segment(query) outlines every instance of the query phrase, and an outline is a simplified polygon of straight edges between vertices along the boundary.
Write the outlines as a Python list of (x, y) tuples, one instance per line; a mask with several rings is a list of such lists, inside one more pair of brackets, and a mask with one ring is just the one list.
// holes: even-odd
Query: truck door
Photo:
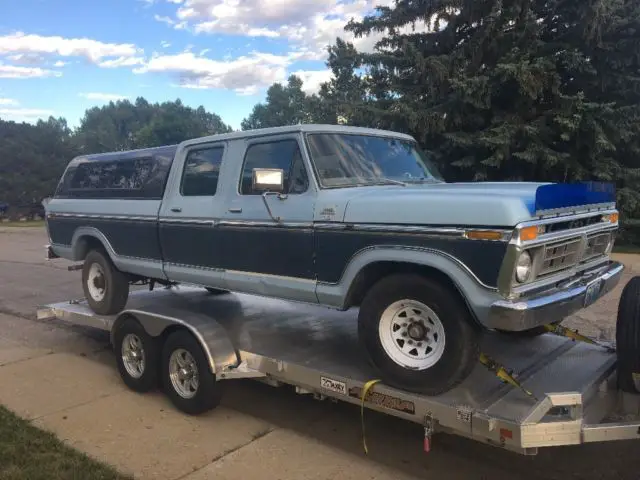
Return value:
[(223, 207), (219, 182), (220, 172), (226, 158), (227, 146), (226, 142), (195, 144), (177, 152), (174, 167), (168, 180), (166, 194), (160, 212), (159, 233), (164, 262), (165, 275), (172, 281), (198, 284), (221, 288), (225, 288), (223, 271), (219, 269), (224, 259), (216, 224), (220, 219)]
[[(249, 139), (242, 145), (234, 162), (235, 184), (226, 197), (227, 202), (220, 225), (220, 234), (223, 239), (225, 279), (229, 289), (303, 301), (317, 302), (315, 290), (313, 219), (314, 206), (317, 192), (310, 176), (299, 133), (287, 134)], [(282, 195), (264, 195), (253, 187), (253, 172), (254, 168), (275, 168), (284, 170), (284, 190)]]

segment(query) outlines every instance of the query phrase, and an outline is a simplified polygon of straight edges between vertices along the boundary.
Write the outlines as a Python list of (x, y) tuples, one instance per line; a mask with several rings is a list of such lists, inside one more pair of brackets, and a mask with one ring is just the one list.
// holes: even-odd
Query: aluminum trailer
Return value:
[[(430, 445), (432, 433), (441, 431), (460, 435), (523, 454), (534, 455), (543, 447), (640, 438), (640, 395), (620, 392), (616, 387), (616, 354), (602, 347), (550, 334), (527, 338), (490, 332), (482, 338), (482, 352), (515, 372), (523, 390), (501, 381), (480, 362), (469, 378), (456, 388), (438, 396), (426, 396), (391, 388), (381, 383), (372, 384), (376, 377), (357, 346), (355, 313), (335, 311), (319, 307), (235, 293), (212, 294), (201, 288), (180, 286), (132, 293), (125, 311), (116, 316), (101, 316), (92, 312), (84, 300), (61, 302), (44, 306), (37, 311), (40, 320), (58, 319), (70, 323), (110, 331), (118, 368), (123, 380), (131, 389), (142, 392), (162, 386), (176, 407), (189, 414), (197, 414), (216, 407), (222, 394), (223, 380), (253, 378), (275, 386), (290, 385), (299, 393), (348, 402), (420, 424), (424, 429), (425, 450)], [(621, 421), (610, 420), (616, 414), (625, 415)]]

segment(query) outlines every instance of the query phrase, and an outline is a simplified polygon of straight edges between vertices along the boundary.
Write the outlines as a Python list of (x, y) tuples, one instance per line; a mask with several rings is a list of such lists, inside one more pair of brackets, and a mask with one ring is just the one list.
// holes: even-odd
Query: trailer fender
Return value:
[(131, 309), (122, 311), (118, 316), (111, 329), (111, 341), (113, 345), (113, 334), (120, 322), (129, 317), (136, 318), (151, 337), (161, 339), (168, 330), (177, 327), (189, 331), (199, 342), (208, 360), (212, 374), (218, 378), (221, 372), (238, 366), (240, 362), (239, 356), (225, 329), (214, 319), (210, 317), (194, 313), (186, 320), (181, 319), (177, 316), (172, 316), (170, 311), (165, 307), (162, 313), (154, 311), (153, 307), (145, 307), (145, 310)]

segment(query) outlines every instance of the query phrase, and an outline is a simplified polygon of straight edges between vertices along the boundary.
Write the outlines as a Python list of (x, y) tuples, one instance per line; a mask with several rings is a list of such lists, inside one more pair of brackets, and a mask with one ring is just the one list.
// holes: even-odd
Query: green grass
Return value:
[(0, 227), (44, 227), (45, 224), (43, 220), (37, 220), (35, 221), (22, 221), (24, 222), (16, 221), (10, 221), (8, 222), (0, 221)]
[(120, 474), (112, 468), (91, 459), (86, 455), (75, 450), (65, 445), (52, 434), (39, 429), (9, 411), (0, 405), (0, 479), (7, 480), (131, 480), (131, 477)]

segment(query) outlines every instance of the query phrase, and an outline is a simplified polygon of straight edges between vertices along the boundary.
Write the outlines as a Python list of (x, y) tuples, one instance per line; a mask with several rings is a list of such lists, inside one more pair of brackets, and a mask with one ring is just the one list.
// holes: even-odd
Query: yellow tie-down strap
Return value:
[(362, 393), (361, 404), (361, 419), (362, 433), (363, 445), (365, 454), (368, 454), (368, 450), (366, 442), (365, 425), (364, 417), (365, 403), (366, 398), (373, 386), (382, 380), (375, 379), (366, 382), (363, 387)]

